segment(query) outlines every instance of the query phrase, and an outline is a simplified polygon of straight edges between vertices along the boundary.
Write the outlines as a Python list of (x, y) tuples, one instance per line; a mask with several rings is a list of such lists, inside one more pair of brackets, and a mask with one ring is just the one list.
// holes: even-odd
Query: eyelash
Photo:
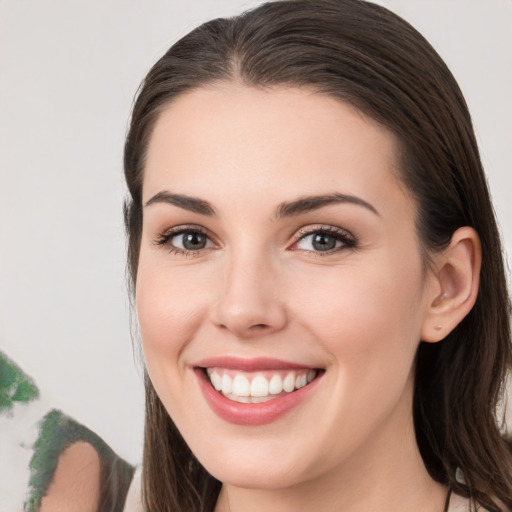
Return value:
[(205, 230), (197, 226), (180, 226), (159, 234), (155, 239), (153, 243), (158, 246), (166, 247), (170, 253), (185, 256), (194, 256), (198, 255), (202, 249), (192, 250), (183, 249), (170, 243), (171, 239), (177, 236), (185, 234), (198, 234), (206, 238), (211, 241), (211, 238)]
[(302, 251), (310, 253), (315, 257), (322, 257), (331, 255), (345, 249), (352, 249), (357, 248), (357, 240), (352, 234), (345, 230), (334, 226), (310, 226), (300, 229), (297, 233), (296, 239), (292, 246), (295, 246), (309, 236), (314, 235), (323, 235), (331, 237), (337, 242), (341, 242), (342, 245), (326, 251), (315, 251), (297, 248), (292, 250)]
[[(357, 241), (354, 236), (347, 231), (343, 229), (332, 226), (309, 226), (306, 228), (301, 228), (297, 233), (291, 249), (314, 254), (315, 257), (321, 257), (330, 255), (344, 249), (357, 248)], [(185, 234), (197, 234), (203, 236), (211, 242), (211, 238), (206, 231), (198, 226), (178, 226), (158, 235), (155, 239), (153, 243), (158, 246), (166, 247), (170, 253), (185, 256), (198, 256), (200, 252), (210, 247), (193, 250), (183, 249), (170, 243), (171, 239), (177, 236)], [(306, 249), (292, 248), (311, 235), (324, 235), (334, 238), (336, 242), (341, 242), (342, 245), (326, 251), (315, 251)]]

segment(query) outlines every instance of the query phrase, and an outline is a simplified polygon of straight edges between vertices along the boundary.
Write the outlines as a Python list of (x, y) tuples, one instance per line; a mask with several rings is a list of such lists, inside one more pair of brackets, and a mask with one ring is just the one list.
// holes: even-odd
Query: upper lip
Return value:
[(318, 366), (314, 366), (276, 359), (268, 358), (244, 358), (229, 356), (221, 356), (219, 357), (213, 357), (202, 360), (195, 365), (196, 367), (207, 368), (217, 367), (248, 372), (262, 370), (304, 369), (318, 369)]

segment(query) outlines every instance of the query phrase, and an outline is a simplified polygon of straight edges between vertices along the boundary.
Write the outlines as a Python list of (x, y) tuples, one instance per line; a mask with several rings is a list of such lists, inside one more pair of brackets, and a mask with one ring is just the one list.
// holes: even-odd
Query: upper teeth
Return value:
[[(208, 368), (207, 373), (214, 388), (232, 400), (248, 402), (266, 401), (261, 398), (271, 399), (284, 392), (289, 393), (306, 385), (314, 379), (317, 372), (314, 370), (303, 369), (299, 370), (287, 370), (259, 372), (243, 372), (221, 368)], [(261, 400), (252, 400), (247, 397), (259, 398)]]

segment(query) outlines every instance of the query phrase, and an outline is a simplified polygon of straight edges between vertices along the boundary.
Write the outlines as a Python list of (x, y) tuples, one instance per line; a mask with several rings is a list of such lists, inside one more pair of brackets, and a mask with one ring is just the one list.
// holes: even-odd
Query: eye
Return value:
[(291, 247), (295, 250), (298, 250), (327, 253), (334, 252), (343, 248), (352, 247), (356, 245), (355, 239), (347, 232), (339, 228), (331, 227), (323, 227), (321, 228), (307, 228), (307, 230), (301, 230), (298, 241)]
[(207, 236), (199, 232), (191, 231), (172, 236), (169, 241), (174, 247), (190, 251), (203, 249), (207, 247), (209, 240)]
[(170, 230), (165, 233), (159, 235), (154, 242), (157, 245), (165, 246), (172, 252), (180, 254), (187, 254), (196, 253), (204, 249), (215, 247), (215, 245), (206, 233), (197, 228), (178, 227)]

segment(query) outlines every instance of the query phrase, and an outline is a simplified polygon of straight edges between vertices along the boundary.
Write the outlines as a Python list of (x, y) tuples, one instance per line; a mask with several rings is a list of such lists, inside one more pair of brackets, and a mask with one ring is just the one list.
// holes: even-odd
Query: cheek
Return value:
[(375, 262), (371, 265), (333, 269), (328, 280), (313, 279), (304, 286), (308, 291), (295, 289), (291, 296), (298, 297), (297, 308), (302, 311), (301, 317), (303, 323), (315, 336), (339, 364), (346, 365), (349, 369), (366, 368), (374, 363), (381, 368), (386, 362), (390, 366), (412, 362), (419, 340), (422, 316), (421, 294), (418, 293), (422, 285), (421, 265), (415, 261), (407, 265), (387, 265), (383, 262)]
[(156, 381), (160, 378), (169, 380), (177, 375), (168, 371), (173, 367), (180, 372), (184, 371), (180, 356), (183, 350), (192, 339), (198, 327), (204, 316), (205, 306), (205, 297), (200, 288), (191, 284), (191, 281), (178, 272), (170, 272), (158, 263), (145, 262), (141, 257), (141, 263), (139, 267), (136, 291), (136, 300), (138, 317), (146, 366), (154, 385), (159, 386)]
[[(420, 290), (422, 281), (420, 265), (402, 266), (400, 270), (395, 272), (383, 265), (371, 265), (363, 269), (346, 267), (321, 286), (313, 286), (317, 279), (310, 282), (312, 293), (304, 294), (297, 289), (293, 295), (302, 297), (297, 306), (302, 312), (302, 324), (329, 355), (331, 372), (327, 372), (333, 400), (337, 405), (321, 413), (332, 428), (329, 434), (348, 450), (395, 411), (397, 404), (406, 403), (404, 418), (409, 412), (409, 394), (403, 402), (402, 397), (411, 390), (411, 373), (418, 344), (422, 313)], [(325, 453), (326, 460), (330, 460), (331, 454)]]

